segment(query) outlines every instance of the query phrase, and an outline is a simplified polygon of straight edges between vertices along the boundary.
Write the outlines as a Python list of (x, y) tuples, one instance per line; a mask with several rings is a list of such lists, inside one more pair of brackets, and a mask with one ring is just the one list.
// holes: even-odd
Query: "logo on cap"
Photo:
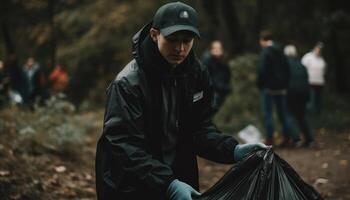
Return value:
[(187, 11), (184, 11), (180, 12), (180, 13), (179, 17), (182, 18), (189, 18), (189, 15)]

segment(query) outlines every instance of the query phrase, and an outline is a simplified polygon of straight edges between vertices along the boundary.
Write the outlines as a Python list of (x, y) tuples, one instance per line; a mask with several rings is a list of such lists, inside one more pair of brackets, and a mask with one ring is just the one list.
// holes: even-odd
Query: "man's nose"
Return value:
[(184, 49), (184, 43), (182, 42), (177, 42), (175, 46), (175, 49), (178, 51), (183, 51)]

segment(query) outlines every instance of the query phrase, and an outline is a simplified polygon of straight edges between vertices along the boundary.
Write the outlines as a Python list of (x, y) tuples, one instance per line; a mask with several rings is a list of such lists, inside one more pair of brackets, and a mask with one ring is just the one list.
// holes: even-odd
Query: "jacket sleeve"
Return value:
[(198, 155), (209, 160), (221, 163), (234, 163), (234, 148), (238, 143), (232, 136), (226, 135), (220, 132), (212, 122), (213, 110), (213, 91), (210, 79), (209, 80), (207, 70), (201, 81), (203, 92), (203, 98), (194, 103), (194, 112), (195, 116), (193, 118), (195, 122), (194, 125), (194, 141), (196, 150)]
[(144, 128), (144, 116), (141, 98), (139, 93), (136, 88), (131, 87), (127, 80), (121, 80), (113, 82), (107, 90), (107, 102), (104, 123), (104, 136), (115, 160), (120, 164), (123, 171), (127, 173), (156, 190), (164, 191), (165, 192), (169, 184), (173, 179), (173, 173), (170, 167), (153, 158), (151, 154), (148, 151), (149, 147), (147, 145)]

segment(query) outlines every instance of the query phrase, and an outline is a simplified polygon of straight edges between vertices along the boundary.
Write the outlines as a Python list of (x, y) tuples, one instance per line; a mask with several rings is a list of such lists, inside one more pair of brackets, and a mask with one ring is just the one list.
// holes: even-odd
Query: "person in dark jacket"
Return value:
[(270, 145), (274, 145), (274, 138), (273, 136), (274, 130), (272, 113), (273, 109), (273, 105), (275, 105), (278, 117), (283, 129), (282, 131), (283, 139), (280, 145), (282, 147), (290, 146), (299, 141), (298, 138), (294, 138), (291, 134), (290, 126), (287, 114), (286, 96), (289, 79), (289, 65), (287, 59), (278, 45), (274, 43), (271, 32), (267, 30), (261, 32), (259, 41), (262, 48), (258, 62), (257, 69), (257, 84), (261, 94), (263, 117), (267, 135), (265, 144)]
[(304, 142), (301, 146), (308, 147), (312, 144), (313, 140), (312, 133), (307, 120), (306, 113), (306, 106), (310, 96), (310, 90), (308, 80), (308, 75), (306, 67), (297, 59), (297, 51), (295, 45), (287, 45), (284, 49), (284, 54), (288, 57), (288, 61), (290, 66), (290, 77), (287, 97), (287, 101), (288, 109), (299, 126), (300, 130), (304, 137)]
[(197, 25), (197, 14), (193, 8), (180, 2), (166, 4), (159, 8), (151, 22), (143, 27), (133, 38), (133, 54), (134, 58), (117, 76), (107, 89), (107, 101), (104, 119), (103, 133), (98, 142), (96, 156), (96, 187), (98, 200), (121, 199), (147, 199), (158, 200), (165, 199), (184, 200), (191, 199), (191, 195), (198, 195), (199, 184), (198, 180), (197, 155), (221, 163), (232, 163), (241, 160), (245, 154), (255, 150), (267, 147), (262, 144), (250, 144), (240, 145), (230, 136), (222, 134), (216, 129), (211, 120), (213, 92), (208, 77), (207, 69), (199, 63), (192, 49), (194, 38), (200, 36)]
[(231, 80), (231, 72), (228, 66), (224, 61), (224, 49), (222, 44), (220, 40), (215, 40), (211, 42), (210, 49), (208, 55), (204, 55), (202, 59), (202, 63), (207, 66), (209, 73), (211, 79), (213, 83), (214, 95), (214, 107), (216, 111), (218, 111), (224, 102), (226, 97), (231, 91), (230, 78)]
[(27, 61), (23, 67), (23, 70), (26, 78), (27, 86), (27, 94), (24, 99), (26, 104), (32, 109), (34, 109), (34, 105), (37, 99), (39, 99), (42, 101), (43, 97), (44, 98), (43, 94), (43, 90), (45, 82), (45, 77), (43, 72), (39, 64), (40, 63), (37, 63), (33, 57), (28, 57)]

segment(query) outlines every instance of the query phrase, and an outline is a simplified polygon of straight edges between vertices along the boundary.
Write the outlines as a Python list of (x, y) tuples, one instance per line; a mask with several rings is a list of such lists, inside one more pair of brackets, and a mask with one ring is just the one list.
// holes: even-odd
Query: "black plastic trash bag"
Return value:
[(193, 199), (200, 200), (251, 200), (319, 200), (323, 199), (319, 193), (312, 187), (303, 181), (295, 171), (289, 164), (274, 153), (272, 149), (265, 150), (261, 150), (250, 154), (244, 158), (244, 160), (238, 163), (227, 172), (216, 184), (201, 195), (201, 196)]

